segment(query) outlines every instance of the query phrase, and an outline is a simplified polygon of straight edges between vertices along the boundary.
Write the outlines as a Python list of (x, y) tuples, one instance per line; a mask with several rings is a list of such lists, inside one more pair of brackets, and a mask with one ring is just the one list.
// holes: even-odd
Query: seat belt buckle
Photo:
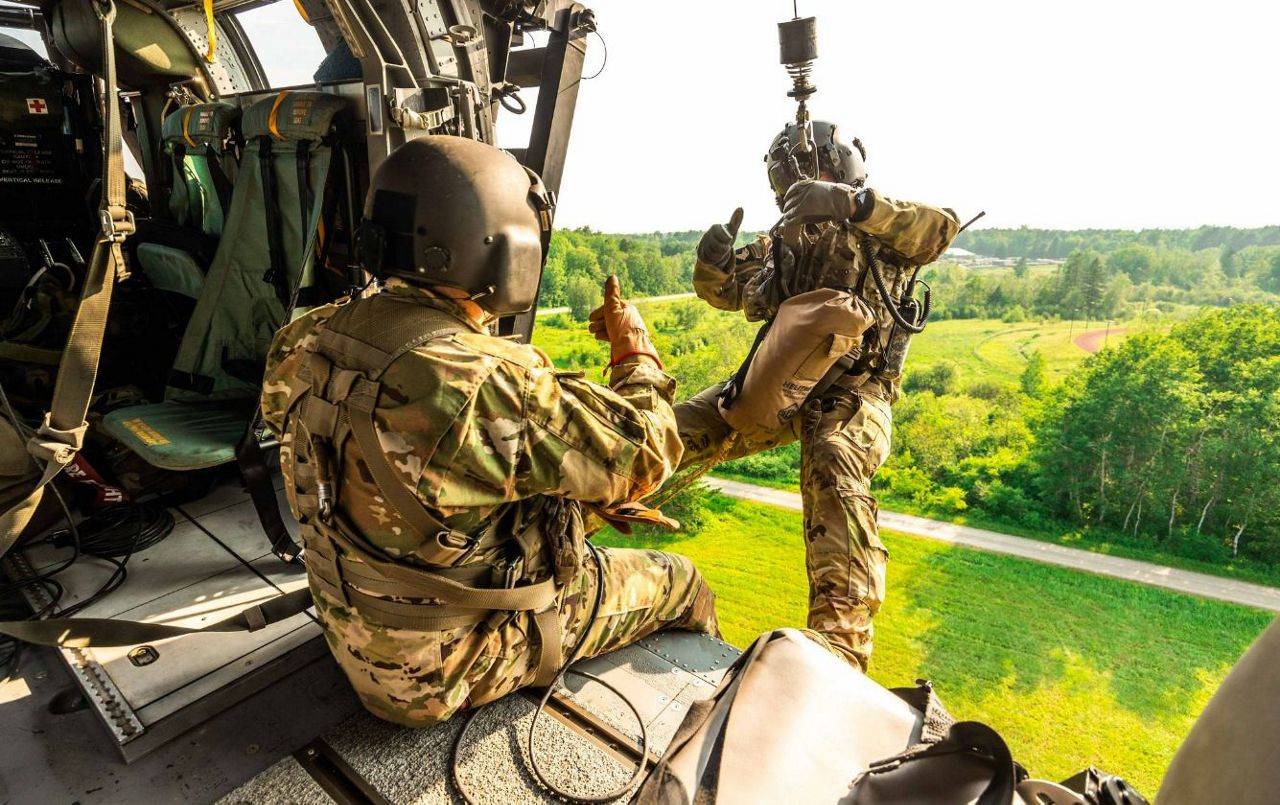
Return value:
[(124, 219), (117, 219), (109, 209), (101, 209), (100, 214), (102, 236), (105, 241), (116, 243), (123, 243), (129, 235), (136, 231), (135, 219), (131, 210), (123, 210)]

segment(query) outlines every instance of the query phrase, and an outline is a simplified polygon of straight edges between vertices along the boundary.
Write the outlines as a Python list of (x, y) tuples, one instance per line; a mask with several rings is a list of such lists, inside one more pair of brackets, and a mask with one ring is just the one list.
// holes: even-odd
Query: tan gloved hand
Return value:
[(598, 340), (610, 342), (611, 348), (610, 367), (625, 359), (636, 356), (648, 356), (660, 369), (662, 364), (652, 343), (646, 325), (635, 306), (621, 298), (620, 287), (616, 276), (610, 276), (604, 285), (604, 300), (601, 306), (592, 311), (589, 317), (589, 330)]
[(733, 249), (743, 217), (743, 210), (740, 206), (732, 214), (727, 224), (715, 224), (706, 231), (698, 244), (696, 254), (698, 259), (706, 263), (721, 268), (727, 267), (733, 254)]
[(852, 186), (835, 182), (811, 180), (801, 180), (792, 185), (784, 196), (782, 211), (782, 225), (819, 223), (847, 220), (853, 216), (856, 208), (855, 190)]

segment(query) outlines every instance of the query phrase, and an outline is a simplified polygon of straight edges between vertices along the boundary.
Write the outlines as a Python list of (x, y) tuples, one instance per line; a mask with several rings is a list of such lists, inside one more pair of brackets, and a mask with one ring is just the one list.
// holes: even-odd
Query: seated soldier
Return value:
[(281, 458), (291, 508), (302, 526), (310, 584), (330, 649), (369, 711), (403, 725), (428, 726), (523, 687), (549, 684), (567, 661), (618, 649), (662, 628), (717, 632), (712, 593), (688, 558), (662, 552), (595, 548), (584, 539), (583, 507), (607, 514), (661, 486), (682, 459), (672, 404), (675, 381), (664, 373), (643, 321), (610, 278), (592, 330), (612, 345), (609, 389), (554, 368), (541, 350), (490, 334), (497, 317), (531, 309), (550, 237), (551, 205), (539, 178), (506, 153), (465, 138), (434, 136), (413, 140), (391, 153), (372, 179), (359, 243), (365, 266), (386, 281), (381, 293), (317, 308), (281, 330), (271, 349), (262, 398), (264, 418), (281, 437)]

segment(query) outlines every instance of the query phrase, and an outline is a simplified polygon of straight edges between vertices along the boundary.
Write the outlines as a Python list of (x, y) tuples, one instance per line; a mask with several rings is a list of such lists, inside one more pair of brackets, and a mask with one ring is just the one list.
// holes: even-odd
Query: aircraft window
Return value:
[[(4, 27), (0, 27), (0, 33), (15, 38), (24, 44), (30, 47), (43, 58), (48, 58), (48, 51), (38, 32), (33, 30)], [(26, 8), (9, 2), (0, 2), (0, 8)]]
[(240, 12), (236, 14), (261, 64), (269, 84), (274, 88), (312, 84), (314, 72), (326, 55), (316, 32), (302, 17), (291, 1), (280, 0), (271, 4)]

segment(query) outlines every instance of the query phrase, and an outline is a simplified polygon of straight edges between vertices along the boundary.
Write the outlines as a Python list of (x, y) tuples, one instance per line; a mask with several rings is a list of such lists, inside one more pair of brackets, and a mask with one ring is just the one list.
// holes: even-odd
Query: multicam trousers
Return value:
[[(888, 553), (878, 537), (877, 505), (869, 490), (870, 481), (888, 456), (891, 434), (890, 391), (874, 380), (855, 390), (836, 387), (826, 392), (821, 399), (809, 401), (787, 428), (747, 444), (739, 440), (721, 457), (726, 461), (799, 440), (801, 445), (801, 477), (809, 599), (808, 627), (826, 639), (836, 652), (865, 670), (872, 648), (872, 619), (883, 603)], [(680, 435), (686, 450), (681, 469), (715, 457), (732, 431), (715, 406), (722, 384), (709, 388), (675, 408)]]
[[(463, 708), (481, 705), (533, 683), (540, 644), (531, 613), (495, 612), (479, 624), (437, 632), (391, 629), (366, 619), (329, 596), (314, 583), (311, 587), (329, 647), (366, 708), (384, 719), (407, 726), (424, 727), (444, 721)], [(648, 550), (598, 548), (594, 557), (589, 551), (577, 576), (561, 590), (557, 600), (563, 637), (563, 660), (581, 643), (580, 659), (619, 649), (659, 630), (671, 628), (718, 634), (712, 593), (690, 560), (680, 555)], [(589, 622), (597, 588), (597, 555), (605, 586), (596, 620)]]

